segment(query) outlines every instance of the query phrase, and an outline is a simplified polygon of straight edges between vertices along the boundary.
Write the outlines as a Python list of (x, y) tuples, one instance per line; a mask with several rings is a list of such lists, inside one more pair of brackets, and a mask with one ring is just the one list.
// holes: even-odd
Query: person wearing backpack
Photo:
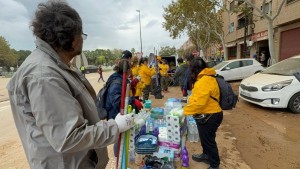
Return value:
[[(126, 64), (127, 70), (127, 75), (131, 75), (131, 68), (129, 60), (125, 59), (121, 59), (114, 69), (116, 71), (107, 79), (107, 84), (111, 84), (108, 87), (104, 107), (107, 112), (107, 120), (114, 119), (115, 119), (117, 115), (120, 111), (122, 87), (122, 80), (123, 70), (124, 64)], [(133, 105), (133, 107), (138, 107), (138, 109), (141, 109), (140, 104), (138, 100), (132, 100), (133, 98), (131, 99), (130, 99)], [(118, 144), (116, 142), (114, 145), (114, 154), (116, 158), (117, 152), (117, 148)], [(129, 80), (127, 80), (127, 83), (129, 83)]]
[(219, 169), (220, 161), (217, 144), (215, 140), (216, 136), (216, 132), (221, 123), (223, 119), (223, 113), (221, 108), (218, 102), (212, 98), (220, 99), (220, 92), (219, 87), (217, 81), (215, 77), (216, 73), (213, 68), (208, 68), (205, 62), (202, 58), (197, 57), (192, 60), (190, 64), (192, 82), (194, 87), (193, 87), (191, 96), (188, 98), (188, 102), (184, 109), (184, 115), (192, 115), (196, 121), (201, 143), (202, 148), (203, 152), (199, 154), (193, 154), (192, 157), (193, 160), (199, 162), (205, 162), (210, 164), (210, 167), (207, 169)]

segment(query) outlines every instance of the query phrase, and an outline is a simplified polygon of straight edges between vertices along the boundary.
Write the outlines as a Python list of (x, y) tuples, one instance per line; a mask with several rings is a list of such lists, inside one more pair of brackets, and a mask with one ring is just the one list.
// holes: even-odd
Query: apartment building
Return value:
[[(224, 12), (223, 15), (223, 22), (224, 20), (223, 30), (227, 33), (225, 37), (225, 45), (229, 60), (230, 59), (252, 57), (257, 52), (259, 56), (264, 50), (267, 60), (270, 56), (269, 51), (267, 23), (266, 19), (260, 16), (257, 11), (253, 9), (250, 17), (241, 12), (232, 13)], [(280, 13), (273, 23), (273, 28), (274, 32), (273, 34), (274, 42), (273, 44), (275, 49), (274, 60), (279, 61), (288, 58), (300, 53), (300, 0), (285, 0), (282, 9)], [(263, 10), (266, 14), (273, 16), (279, 8), (280, 5), (283, 0), (267, 0), (265, 7)], [(229, 1), (226, 8), (232, 10), (245, 2)], [(250, 0), (254, 5), (260, 9), (262, 9), (262, 0)]]

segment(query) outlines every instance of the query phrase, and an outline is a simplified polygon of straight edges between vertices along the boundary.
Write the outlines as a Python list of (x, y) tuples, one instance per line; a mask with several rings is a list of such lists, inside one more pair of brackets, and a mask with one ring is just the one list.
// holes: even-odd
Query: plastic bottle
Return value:
[(191, 142), (198, 142), (199, 138), (198, 130), (197, 125), (194, 119), (192, 118), (188, 118), (188, 140)]
[(181, 169), (188, 169), (189, 165), (189, 159), (188, 152), (185, 146), (184, 149), (182, 151), (182, 163), (181, 167), (182, 165)]

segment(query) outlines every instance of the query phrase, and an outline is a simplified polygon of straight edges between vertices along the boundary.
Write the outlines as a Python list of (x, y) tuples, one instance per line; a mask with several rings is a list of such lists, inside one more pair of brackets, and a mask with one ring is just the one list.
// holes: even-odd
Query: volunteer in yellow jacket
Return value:
[(142, 83), (143, 83), (143, 101), (148, 100), (149, 96), (150, 90), (151, 77), (155, 74), (155, 69), (153, 68), (149, 68), (148, 65), (148, 58), (141, 58), (140, 63), (139, 75), (140, 75)]
[(217, 130), (221, 123), (223, 119), (223, 113), (221, 108), (218, 102), (217, 102), (212, 98), (220, 98), (220, 93), (218, 85), (216, 79), (213, 77), (216, 73), (213, 68), (208, 68), (204, 60), (200, 58), (196, 58), (192, 60), (190, 65), (194, 87), (192, 90), (192, 95), (189, 97), (187, 105), (184, 108), (184, 115), (193, 115), (196, 121), (201, 143), (202, 148), (203, 152), (199, 154), (193, 154), (192, 157), (193, 160), (199, 162), (206, 162), (210, 164), (210, 167), (207, 169), (219, 169), (220, 161), (217, 145), (215, 139)]
[(168, 73), (169, 67), (166, 60), (164, 58), (162, 61), (162, 64), (159, 64), (159, 66), (161, 77), (161, 85), (162, 89), (164, 92), (168, 92), (168, 88), (169, 80)]
[[(136, 57), (136, 56), (132, 58), (132, 66), (131, 71), (132, 69), (132, 74), (133, 78), (132, 83), (131, 85), (134, 96), (136, 99), (140, 99), (141, 96), (142, 98), (142, 93), (143, 83), (141, 81), (141, 77), (140, 79), (139, 73), (140, 67), (138, 63), (139, 62), (138, 57)], [(134, 82), (134, 86), (133, 84)]]

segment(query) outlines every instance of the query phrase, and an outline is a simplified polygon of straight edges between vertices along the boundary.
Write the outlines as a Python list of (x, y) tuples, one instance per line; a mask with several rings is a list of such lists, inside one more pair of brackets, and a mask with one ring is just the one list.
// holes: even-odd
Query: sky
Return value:
[[(184, 33), (179, 39), (172, 39), (168, 31), (167, 31), (161, 26), (164, 21), (163, 15), (164, 11), (163, 8), (168, 6), (172, 0), (66, 0), (70, 6), (74, 8), (79, 14), (83, 22), (83, 31), (88, 34), (88, 38), (84, 41), (83, 50), (108, 49), (115, 49), (130, 50), (134, 47), (136, 52), (140, 52), (141, 47), (140, 36), (139, 13), (135, 10), (140, 10), (142, 41), (142, 48), (144, 55), (149, 55), (150, 52), (154, 53), (154, 48), (159, 51), (160, 48), (166, 46), (176, 47), (177, 50), (188, 38)], [(3, 36), (8, 42), (11, 48), (18, 50), (32, 50), (35, 48), (34, 39), (35, 39), (30, 28), (30, 24), (34, 16), (37, 5), (41, 2), (46, 2), (46, 0), (0, 0), (0, 36)]]

